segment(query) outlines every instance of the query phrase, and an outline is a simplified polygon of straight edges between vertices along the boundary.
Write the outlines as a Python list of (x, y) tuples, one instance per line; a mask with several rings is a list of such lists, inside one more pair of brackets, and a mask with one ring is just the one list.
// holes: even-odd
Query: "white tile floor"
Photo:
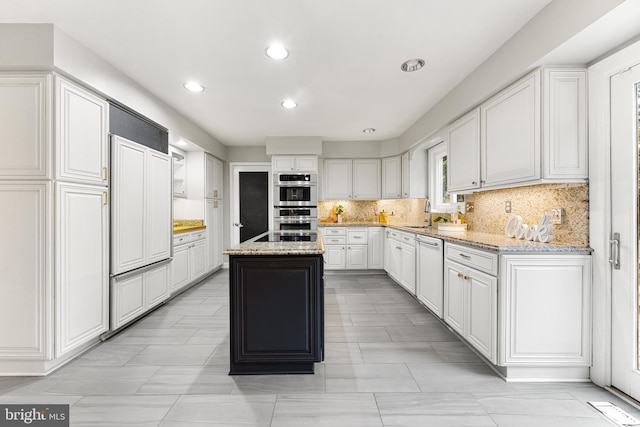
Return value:
[(304, 426), (391, 426), (604, 427), (613, 425), (585, 402), (590, 401), (611, 401), (637, 418), (640, 413), (604, 390), (589, 383), (536, 384), (504, 382), (432, 315), (385, 275), (358, 275), (328, 274), (326, 278), (326, 361), (317, 365), (315, 375), (251, 376), (228, 376), (229, 347), (228, 273), (225, 269), (184, 293), (136, 324), (54, 373), (44, 378), (0, 378), (0, 403), (71, 404), (71, 425), (76, 426)]

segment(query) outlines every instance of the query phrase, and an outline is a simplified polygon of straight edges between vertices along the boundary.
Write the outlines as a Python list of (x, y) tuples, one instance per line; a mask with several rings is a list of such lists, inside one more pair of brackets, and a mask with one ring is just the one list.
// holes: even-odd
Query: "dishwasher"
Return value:
[(417, 297), (419, 301), (440, 318), (443, 318), (443, 290), (444, 286), (443, 277), (443, 241), (439, 239), (420, 235), (416, 235), (416, 261)]

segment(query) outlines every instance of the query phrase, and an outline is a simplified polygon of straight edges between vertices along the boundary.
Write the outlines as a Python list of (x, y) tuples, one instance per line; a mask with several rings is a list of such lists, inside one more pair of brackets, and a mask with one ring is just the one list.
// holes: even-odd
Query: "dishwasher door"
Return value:
[(419, 235), (416, 238), (416, 246), (417, 250), (416, 257), (417, 298), (430, 310), (439, 318), (443, 318), (443, 290), (444, 286), (443, 275), (443, 240)]

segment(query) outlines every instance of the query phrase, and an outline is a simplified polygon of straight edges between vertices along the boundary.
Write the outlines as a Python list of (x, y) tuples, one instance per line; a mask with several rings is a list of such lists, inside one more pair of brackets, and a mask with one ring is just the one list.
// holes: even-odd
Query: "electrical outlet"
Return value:
[(511, 201), (505, 201), (505, 213), (511, 213)]
[(550, 223), (553, 224), (562, 224), (563, 220), (563, 208), (552, 208), (551, 211), (551, 216)]
[(465, 205), (465, 211), (466, 213), (470, 213), (474, 212), (474, 202), (466, 202)]

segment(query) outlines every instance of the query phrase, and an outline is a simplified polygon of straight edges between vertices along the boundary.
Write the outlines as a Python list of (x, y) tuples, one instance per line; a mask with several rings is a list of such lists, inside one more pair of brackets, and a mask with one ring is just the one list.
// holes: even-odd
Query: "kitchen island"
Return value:
[(229, 277), (230, 295), (230, 375), (255, 374), (271, 374), (314, 373), (314, 363), (323, 361), (324, 355), (324, 303), (323, 258), (324, 249), (321, 236), (315, 231), (275, 231), (264, 233), (224, 252), (229, 258), (230, 273)]

